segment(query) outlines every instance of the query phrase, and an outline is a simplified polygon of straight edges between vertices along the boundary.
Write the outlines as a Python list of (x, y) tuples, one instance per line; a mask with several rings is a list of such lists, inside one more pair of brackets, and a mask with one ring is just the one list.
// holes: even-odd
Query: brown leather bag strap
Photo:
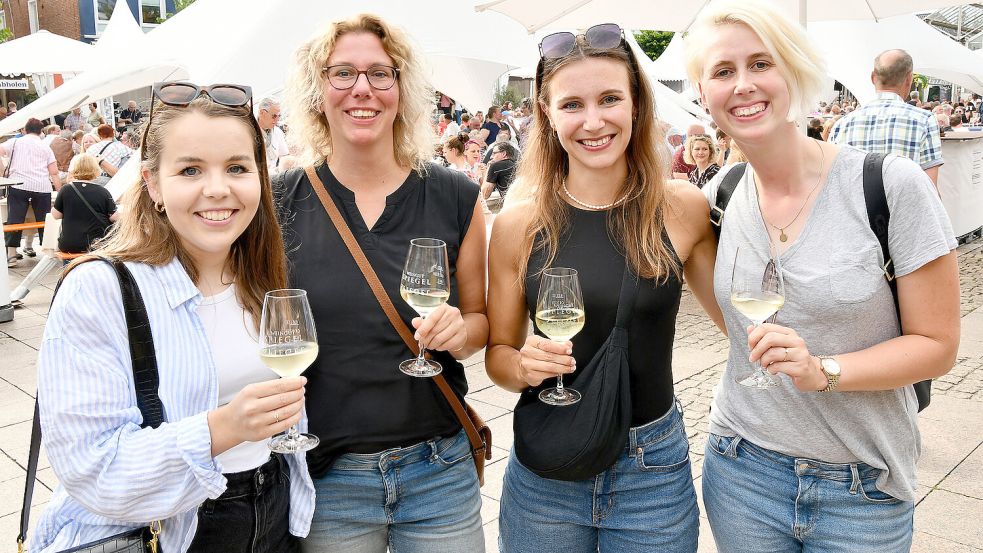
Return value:
[[(412, 334), (400, 317), (382, 284), (334, 202), (329, 196), (314, 167), (310, 165), (304, 169), (315, 192), (359, 267), (377, 300), (394, 328), (414, 354), (419, 354), (419, 347)], [(466, 433), (473, 450), (485, 454), (485, 444), (467, 413), (463, 404), (441, 373), (432, 378), (451, 407)]]

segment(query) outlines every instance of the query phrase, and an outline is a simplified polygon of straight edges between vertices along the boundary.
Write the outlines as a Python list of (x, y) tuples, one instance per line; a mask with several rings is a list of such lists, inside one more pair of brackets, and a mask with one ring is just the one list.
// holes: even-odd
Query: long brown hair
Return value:
[(628, 176), (617, 196), (625, 195), (627, 199), (619, 206), (609, 211), (607, 223), (612, 242), (621, 248), (629, 265), (640, 277), (664, 279), (671, 273), (679, 276), (678, 263), (662, 239), (667, 201), (664, 168), (667, 161), (662, 154), (664, 138), (656, 121), (654, 96), (646, 77), (640, 70), (637, 60), (625, 42), (615, 49), (598, 49), (587, 46), (581, 36), (576, 47), (568, 56), (554, 59), (541, 59), (537, 67), (535, 90), (537, 101), (533, 103), (534, 124), (530, 128), (527, 147), (520, 163), (518, 182), (531, 193), (533, 214), (523, 244), (524, 251), (531, 253), (534, 247), (545, 249), (548, 258), (544, 268), (548, 268), (555, 258), (561, 235), (570, 223), (568, 205), (563, 197), (562, 187), (569, 170), (569, 159), (550, 124), (547, 113), (550, 102), (550, 81), (557, 71), (573, 62), (590, 58), (604, 58), (623, 63), (628, 73), (635, 114), (631, 136), (625, 153), (628, 167)]
[[(248, 107), (230, 107), (215, 103), (206, 97), (200, 97), (186, 107), (170, 106), (157, 102), (142, 144), (144, 155), (143, 167), (156, 177), (159, 171), (163, 142), (168, 126), (183, 115), (196, 112), (211, 118), (228, 117), (239, 120), (249, 129), (254, 145), (254, 155), (260, 179), (261, 195), (257, 212), (245, 230), (231, 246), (229, 269), (235, 280), (238, 299), (258, 327), (264, 296), (268, 290), (285, 288), (287, 281), (286, 258), (281, 234), (274, 206), (262, 132)], [(157, 211), (146, 185), (141, 178), (126, 191), (121, 200), (126, 207), (117, 223), (92, 253), (75, 261), (68, 270), (98, 255), (157, 266), (165, 265), (175, 258), (179, 260), (193, 282), (198, 283), (199, 272), (191, 256), (182, 245), (166, 214)]]

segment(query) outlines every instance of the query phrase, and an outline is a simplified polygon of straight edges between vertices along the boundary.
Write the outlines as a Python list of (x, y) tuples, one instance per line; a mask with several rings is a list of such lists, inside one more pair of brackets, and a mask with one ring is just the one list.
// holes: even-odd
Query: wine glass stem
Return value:
[(557, 378), (556, 389), (558, 393), (558, 394), (562, 394), (564, 390), (563, 379), (563, 375), (558, 373)]
[(299, 435), (299, 431), (297, 425), (291, 425), (288, 430), (287, 435), (287, 439), (291, 440), (295, 440)]
[(417, 363), (418, 365), (426, 363), (425, 356), (425, 348), (424, 344), (422, 340), (418, 341), (419, 347), (419, 353), (417, 359)]

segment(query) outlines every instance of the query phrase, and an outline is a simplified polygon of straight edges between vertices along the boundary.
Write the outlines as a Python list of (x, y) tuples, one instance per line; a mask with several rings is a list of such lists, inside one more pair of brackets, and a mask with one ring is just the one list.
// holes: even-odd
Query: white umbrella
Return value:
[(87, 69), (93, 47), (88, 44), (51, 33), (45, 30), (41, 30), (36, 33), (0, 44), (0, 75), (60, 73), (76, 73)]
[[(541, 0), (534, 2), (527, 0), (493, 0), (480, 3), (474, 7), (478, 11), (492, 10), (508, 16), (519, 22), (531, 33), (544, 29), (583, 29), (599, 23), (617, 23), (627, 29), (648, 29), (670, 31), (687, 30), (699, 12), (712, 0), (691, 0), (687, 3), (676, 0)], [(772, 0), (781, 9), (804, 24), (808, 21), (849, 20), (870, 20), (963, 4), (965, 0), (826, 0), (822, 2), (803, 0)]]

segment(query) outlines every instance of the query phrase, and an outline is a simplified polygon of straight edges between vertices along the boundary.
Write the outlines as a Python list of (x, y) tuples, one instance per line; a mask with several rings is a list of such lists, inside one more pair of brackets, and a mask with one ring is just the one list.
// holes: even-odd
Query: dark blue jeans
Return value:
[(228, 483), (226, 491), (218, 498), (206, 500), (199, 508), (196, 535), (187, 553), (202, 553), (219, 551), (242, 553), (288, 553), (299, 552), (299, 540), (289, 533), (289, 469), (282, 455), (274, 453), (267, 463), (254, 470), (225, 475)]
[[(25, 221), (27, 210), (29, 206), (33, 208), (36, 221), (43, 222), (51, 207), (52, 193), (30, 192), (11, 187), (8, 190), (8, 218), (5, 224), (19, 224)], [(7, 247), (20, 247), (22, 231), (5, 233), (5, 243)], [(39, 239), (43, 239), (43, 229), (39, 229), (38, 233)]]

